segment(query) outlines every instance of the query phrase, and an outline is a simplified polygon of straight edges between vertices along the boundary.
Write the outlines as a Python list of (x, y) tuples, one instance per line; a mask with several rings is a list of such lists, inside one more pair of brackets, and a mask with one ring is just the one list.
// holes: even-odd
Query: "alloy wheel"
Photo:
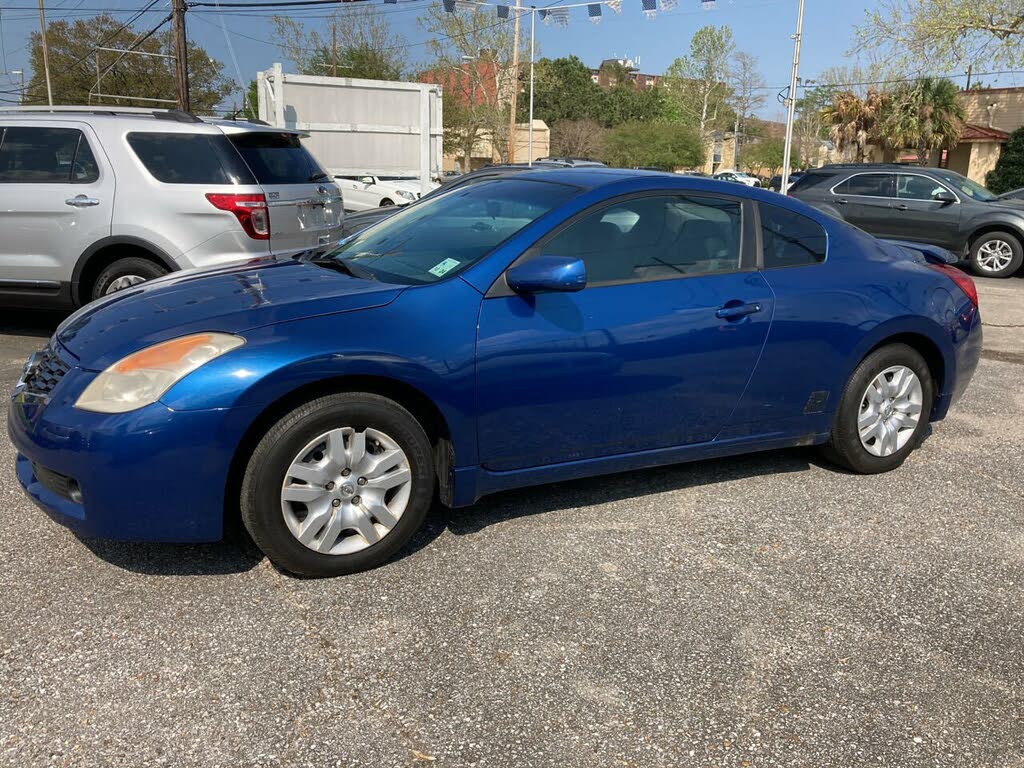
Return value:
[(305, 546), (322, 554), (343, 555), (360, 551), (378, 542), (393, 530), (407, 507), (412, 489), (412, 473), (406, 454), (394, 439), (378, 429), (342, 427), (323, 434), (308, 443), (296, 456), (288, 468), (281, 490), (281, 507), (285, 522), (292, 535)]
[(998, 272), (1009, 267), (1013, 259), (1013, 250), (1009, 243), (1000, 239), (993, 239), (979, 246), (976, 258), (977, 264), (982, 270), (990, 272)]
[(128, 288), (146, 281), (146, 278), (139, 275), (130, 274), (119, 277), (111, 281), (103, 295), (109, 295), (121, 290)]
[(916, 431), (922, 413), (923, 391), (921, 381), (915, 372), (906, 366), (896, 365), (885, 369), (870, 382), (862, 397), (857, 424), (861, 445), (872, 455), (883, 457), (890, 456), (904, 447)]

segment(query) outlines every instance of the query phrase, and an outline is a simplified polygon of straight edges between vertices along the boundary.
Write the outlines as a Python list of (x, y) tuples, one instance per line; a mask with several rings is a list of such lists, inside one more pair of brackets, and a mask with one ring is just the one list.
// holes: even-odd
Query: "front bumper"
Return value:
[[(8, 408), (8, 433), (18, 452), (16, 474), (27, 495), (53, 519), (82, 535), (121, 540), (174, 542), (215, 541), (222, 537), (226, 483), (234, 452), (244, 430), (244, 418), (238, 409), (191, 411), (174, 411), (159, 402), (129, 413), (112, 415), (76, 410), (72, 403), (96, 374), (72, 367), (47, 401), (16, 392)], [(59, 493), (52, 473), (74, 481), (74, 494)]]

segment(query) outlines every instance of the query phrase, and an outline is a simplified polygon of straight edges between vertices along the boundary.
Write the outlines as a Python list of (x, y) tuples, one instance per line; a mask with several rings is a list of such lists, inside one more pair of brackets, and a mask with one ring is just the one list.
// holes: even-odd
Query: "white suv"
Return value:
[[(367, 175), (365, 176), (343, 176), (336, 177), (337, 182), (344, 192), (345, 206), (346, 210), (359, 211), (396, 205), (404, 206), (421, 198), (421, 187), (418, 179), (391, 178)], [(431, 183), (431, 190), (440, 185)]]
[(202, 120), (186, 112), (97, 107), (0, 108), (0, 303), (9, 305), (80, 304), (174, 270), (208, 266), (270, 254), (287, 254), (328, 245), (340, 238), (343, 212), (341, 192), (299, 141), (302, 134), (245, 121)]

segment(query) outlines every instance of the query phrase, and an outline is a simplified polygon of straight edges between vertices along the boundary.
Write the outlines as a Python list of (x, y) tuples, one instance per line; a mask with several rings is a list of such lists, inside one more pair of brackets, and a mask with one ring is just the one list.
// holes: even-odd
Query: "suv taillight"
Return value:
[(254, 239), (265, 240), (270, 239), (270, 225), (269, 212), (265, 195), (257, 194), (207, 193), (206, 197), (216, 208), (233, 213), (248, 236)]
[(966, 295), (975, 307), (977, 308), (979, 304), (979, 299), (977, 289), (975, 284), (971, 277), (955, 267), (947, 264), (936, 264), (932, 263), (928, 265), (933, 269), (942, 273), (952, 280)]

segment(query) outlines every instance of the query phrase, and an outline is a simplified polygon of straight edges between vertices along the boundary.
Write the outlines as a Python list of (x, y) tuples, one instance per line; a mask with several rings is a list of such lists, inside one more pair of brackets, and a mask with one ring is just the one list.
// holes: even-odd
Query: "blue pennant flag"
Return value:
[(656, 14), (657, 10), (657, 0), (642, 0), (642, 7), (644, 15), (649, 18), (653, 18)]
[(443, 7), (446, 12), (451, 13), (455, 13), (455, 0), (443, 0)]
[(602, 5), (599, 3), (595, 3), (587, 6), (588, 18), (592, 23), (599, 24), (602, 18)]
[(500, 19), (508, 19), (510, 16), (510, 10), (509, 6), (505, 5), (496, 5), (497, 13), (497, 17)]

